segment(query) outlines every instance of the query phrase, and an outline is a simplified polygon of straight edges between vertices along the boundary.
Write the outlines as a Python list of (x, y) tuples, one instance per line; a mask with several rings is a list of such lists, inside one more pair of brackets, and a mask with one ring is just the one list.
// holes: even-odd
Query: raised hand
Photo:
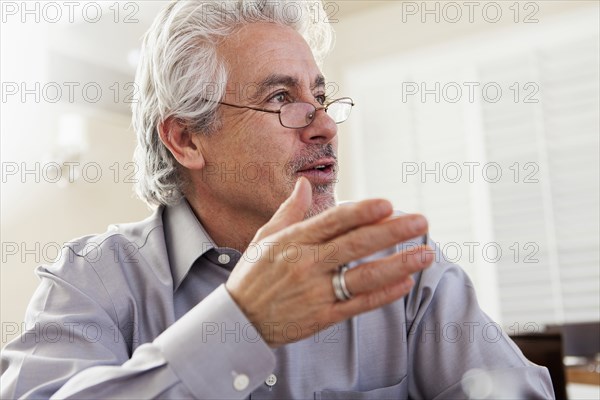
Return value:
[(290, 341), (283, 330), (289, 324), (294, 324), (299, 333), (294, 335), (295, 341), (304, 338), (335, 323), (395, 301), (408, 293), (414, 283), (410, 275), (430, 265), (434, 257), (426, 245), (351, 268), (345, 275), (346, 287), (353, 297), (346, 301), (339, 301), (334, 294), (332, 279), (341, 265), (427, 233), (427, 220), (419, 215), (392, 216), (392, 205), (386, 200), (368, 200), (332, 208), (314, 217), (304, 220), (304, 216), (311, 205), (312, 190), (309, 181), (300, 177), (292, 194), (280, 207), (269, 222), (258, 231), (251, 245), (235, 267), (225, 285), (233, 298), (270, 346), (277, 347)]

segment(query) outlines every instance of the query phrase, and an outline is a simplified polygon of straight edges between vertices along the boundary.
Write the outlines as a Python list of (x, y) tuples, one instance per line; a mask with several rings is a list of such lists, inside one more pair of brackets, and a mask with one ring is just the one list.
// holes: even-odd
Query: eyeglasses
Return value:
[(298, 129), (306, 127), (314, 121), (317, 111), (324, 110), (333, 120), (337, 125), (347, 120), (354, 105), (355, 105), (350, 97), (344, 97), (332, 101), (322, 107), (317, 108), (312, 103), (298, 102), (288, 103), (283, 105), (278, 111), (245, 106), (222, 102), (217, 103), (241, 109), (247, 109), (264, 112), (278, 114), (280, 122), (283, 127), (294, 129)]

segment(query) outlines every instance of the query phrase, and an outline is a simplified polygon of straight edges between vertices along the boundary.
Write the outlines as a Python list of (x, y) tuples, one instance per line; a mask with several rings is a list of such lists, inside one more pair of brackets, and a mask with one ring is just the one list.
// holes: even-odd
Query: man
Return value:
[[(352, 103), (348, 98), (332, 102), (326, 97), (325, 82), (314, 58), (324, 56), (332, 38), (329, 24), (311, 19), (310, 2), (285, 3), (280, 1), (223, 3), (173, 2), (160, 14), (146, 36), (137, 77), (141, 97), (134, 107), (134, 126), (138, 135), (136, 158), (143, 168), (137, 190), (145, 201), (159, 206), (152, 217), (139, 223), (119, 226), (102, 235), (82, 238), (66, 249), (54, 265), (37, 269), (42, 281), (27, 312), (28, 331), (5, 348), (2, 363), (2, 397), (111, 398), (319, 398), (323, 399), (463, 398), (470, 381), (510, 382), (512, 393), (493, 386), (487, 393), (525, 397), (553, 397), (547, 370), (530, 364), (503, 333), (487, 341), (483, 329), (492, 323), (478, 307), (470, 281), (457, 265), (433, 263), (433, 251), (416, 240), (427, 233), (427, 221), (419, 215), (395, 216), (387, 200), (371, 200), (335, 207), (337, 124), (347, 119)], [(34, 332), (53, 323), (64, 330), (57, 340), (39, 340)], [(450, 325), (469, 330), (450, 338), (439, 328)], [(300, 9), (300, 18), (288, 18), (289, 4)], [(102, 255), (93, 258), (83, 250), (87, 244)], [(251, 166), (253, 175), (235, 173)]]

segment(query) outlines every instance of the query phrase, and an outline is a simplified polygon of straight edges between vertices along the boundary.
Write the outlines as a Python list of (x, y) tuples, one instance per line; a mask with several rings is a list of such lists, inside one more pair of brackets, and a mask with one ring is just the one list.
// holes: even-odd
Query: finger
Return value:
[(351, 231), (327, 244), (335, 246), (335, 257), (331, 257), (327, 260), (329, 264), (343, 264), (371, 255), (376, 252), (425, 234), (428, 229), (428, 221), (421, 215), (415, 214), (391, 218), (380, 223), (361, 227)]
[(316, 216), (296, 225), (290, 229), (289, 235), (308, 243), (322, 243), (331, 240), (356, 228), (362, 226), (375, 223), (391, 215), (393, 211), (392, 205), (389, 201), (381, 199), (371, 199), (351, 204), (347, 204), (331, 208)]
[(410, 275), (423, 269), (430, 265), (433, 260), (432, 248), (421, 246), (417, 248), (405, 251), (380, 259), (376, 261), (363, 264), (349, 270), (344, 274), (346, 286), (351, 294), (355, 296), (373, 291), (389, 285), (393, 285), (402, 281)]
[(401, 281), (395, 284), (386, 286), (378, 290), (356, 296), (349, 300), (334, 303), (333, 308), (333, 317), (338, 321), (343, 320), (368, 311), (376, 309), (393, 302), (407, 295), (413, 287), (415, 282), (410, 275)]
[(312, 201), (312, 190), (310, 182), (306, 178), (302, 177), (297, 180), (293, 191), (289, 197), (282, 203), (269, 222), (258, 230), (254, 240), (258, 241), (287, 227), (292, 224), (296, 223), (303, 220), (311, 205)]

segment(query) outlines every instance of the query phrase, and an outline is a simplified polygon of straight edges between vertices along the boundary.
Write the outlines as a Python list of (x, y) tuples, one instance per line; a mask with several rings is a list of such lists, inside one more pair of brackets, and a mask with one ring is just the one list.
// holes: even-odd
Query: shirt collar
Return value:
[(173, 288), (175, 292), (198, 258), (204, 256), (211, 262), (227, 269), (232, 270), (242, 256), (236, 249), (217, 247), (194, 213), (186, 199), (182, 199), (177, 205), (165, 207), (163, 215), (163, 221), (167, 251), (173, 279)]

